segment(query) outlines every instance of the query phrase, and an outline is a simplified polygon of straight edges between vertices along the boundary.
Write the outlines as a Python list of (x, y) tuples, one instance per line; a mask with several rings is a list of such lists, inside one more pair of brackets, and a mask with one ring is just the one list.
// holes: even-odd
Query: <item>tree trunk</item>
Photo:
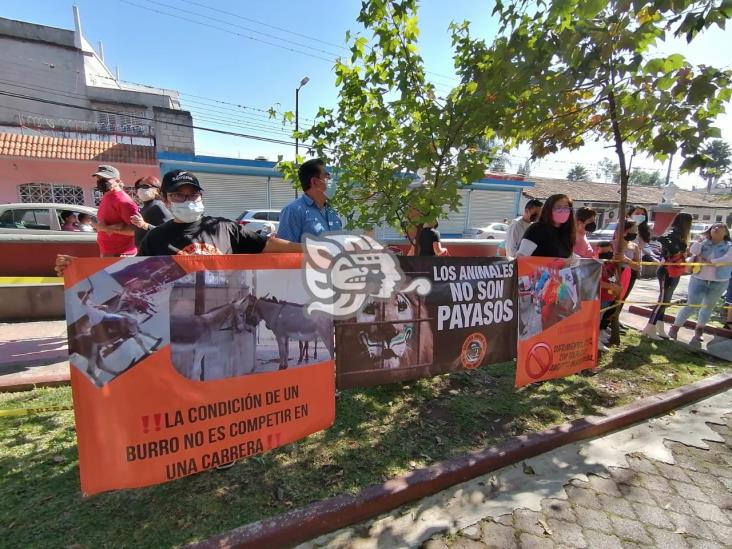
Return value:
[[(617, 107), (612, 89), (608, 94), (609, 111), (612, 125), (615, 147), (618, 158), (620, 171), (620, 200), (615, 241), (616, 250), (621, 251), (623, 248), (623, 241), (624, 223), (626, 215), (627, 202), (628, 172), (625, 160), (625, 155), (623, 149), (623, 140), (618, 121)], [(619, 323), (620, 311), (621, 307), (619, 304), (615, 309), (611, 322), (611, 330), (610, 345), (616, 345), (620, 343)], [(618, 274), (617, 279), (620, 280), (620, 272), (618, 263)]]

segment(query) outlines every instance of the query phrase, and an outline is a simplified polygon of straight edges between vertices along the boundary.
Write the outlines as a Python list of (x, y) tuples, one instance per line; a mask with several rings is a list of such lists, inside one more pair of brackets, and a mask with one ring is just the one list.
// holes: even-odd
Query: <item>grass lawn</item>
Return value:
[[(513, 389), (513, 363), (500, 364), (478, 370), (370, 389), (344, 391), (337, 404), (337, 421), (331, 429), (264, 455), (237, 463), (231, 469), (210, 471), (150, 488), (109, 493), (83, 499), (80, 495), (73, 415), (70, 411), (15, 418), (0, 418), (0, 524), (3, 534), (0, 545), (10, 547), (170, 547), (197, 540), (308, 503), (342, 493), (355, 493), (363, 487), (429, 464), (505, 440), (517, 434), (540, 429), (686, 384), (729, 369), (730, 364), (712, 361), (672, 342), (651, 342), (630, 331), (623, 339), (623, 346), (601, 358), (602, 372), (595, 376), (573, 376), (517, 390)], [(0, 409), (70, 404), (71, 388), (47, 388), (27, 392), (0, 394)]]

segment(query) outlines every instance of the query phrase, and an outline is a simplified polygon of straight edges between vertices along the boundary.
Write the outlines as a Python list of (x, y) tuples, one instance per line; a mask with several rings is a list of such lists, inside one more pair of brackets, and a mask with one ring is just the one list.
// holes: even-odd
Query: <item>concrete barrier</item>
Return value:
[(64, 299), (64, 288), (62, 283), (32, 283), (26, 284), (21, 283), (17, 284), (0, 284), (0, 321), (61, 320), (65, 318)]

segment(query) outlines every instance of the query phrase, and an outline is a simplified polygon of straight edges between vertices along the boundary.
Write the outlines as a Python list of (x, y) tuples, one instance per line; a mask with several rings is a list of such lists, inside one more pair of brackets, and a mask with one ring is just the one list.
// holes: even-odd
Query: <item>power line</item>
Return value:
[[(295, 146), (294, 142), (260, 136), (246, 134), (193, 125), (165, 121), (164, 124), (172, 126), (181, 127), (244, 138), (284, 145)], [(38, 98), (30, 96), (0, 90), (0, 96), (4, 96), (17, 98), (39, 103), (48, 104), (93, 112), (103, 113), (108, 114), (119, 115), (119, 112), (82, 106), (56, 101)], [(143, 117), (124, 113), (131, 119), (150, 122), (150, 119)]]

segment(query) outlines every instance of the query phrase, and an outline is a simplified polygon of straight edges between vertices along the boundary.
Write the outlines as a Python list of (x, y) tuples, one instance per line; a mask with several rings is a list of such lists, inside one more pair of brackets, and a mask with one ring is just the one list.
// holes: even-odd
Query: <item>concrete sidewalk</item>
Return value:
[(567, 445), (520, 463), (471, 480), (375, 519), (321, 537), (301, 545), (302, 549), (320, 547), (367, 549), (422, 546), (426, 549), (463, 548), (629, 548), (652, 547), (663, 548), (730, 547), (732, 534), (732, 390), (675, 410), (671, 413), (598, 438)]
[(68, 383), (69, 373), (66, 321), (40, 321), (34, 322), (0, 323), (0, 390), (30, 387), (36, 385)]

